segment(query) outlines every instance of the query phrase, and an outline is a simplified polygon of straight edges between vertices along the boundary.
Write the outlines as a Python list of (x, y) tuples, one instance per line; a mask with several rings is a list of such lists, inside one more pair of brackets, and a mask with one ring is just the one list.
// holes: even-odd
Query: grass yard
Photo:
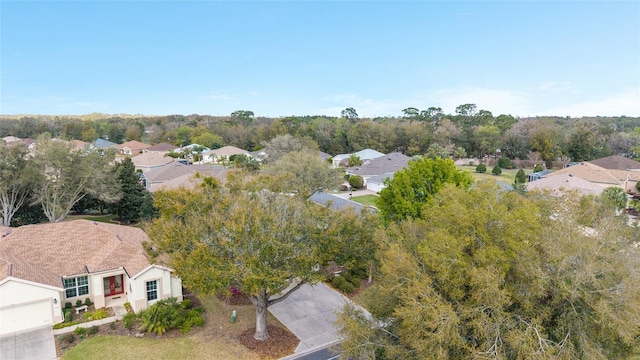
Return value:
[(349, 199), (351, 200), (362, 204), (366, 206), (376, 206), (375, 202), (378, 197), (379, 196), (368, 194), (370, 195), (353, 196)]
[[(501, 175), (494, 175), (491, 173), (492, 167), (487, 167), (487, 172), (483, 174), (475, 171), (476, 166), (458, 166), (458, 169), (466, 171), (470, 173), (473, 177), (475, 181), (487, 180), (491, 180), (500, 181), (510, 184), (514, 183), (515, 176), (519, 169), (503, 169)], [(528, 174), (532, 173), (532, 169), (525, 169), (525, 173)]]
[[(260, 355), (241, 344), (238, 340), (239, 335), (247, 329), (255, 327), (255, 309), (253, 305), (232, 305), (226, 304), (215, 296), (201, 297), (205, 320), (205, 327), (194, 327), (187, 335), (182, 335), (179, 331), (166, 334), (162, 337), (146, 334), (141, 338), (130, 336), (104, 335), (95, 335), (85, 339), (65, 353), (61, 359), (65, 360), (88, 359), (119, 359), (130, 360), (174, 359), (211, 360), (220, 359), (261, 359)], [(268, 324), (283, 327), (270, 313), (268, 319)], [(233, 310), (237, 310), (237, 317), (235, 323), (230, 323), (230, 317)]]
[(98, 222), (111, 223), (115, 223), (111, 220), (118, 218), (116, 214), (96, 215), (92, 215), (86, 214), (84, 215), (69, 215), (65, 218), (68, 220), (84, 219)]

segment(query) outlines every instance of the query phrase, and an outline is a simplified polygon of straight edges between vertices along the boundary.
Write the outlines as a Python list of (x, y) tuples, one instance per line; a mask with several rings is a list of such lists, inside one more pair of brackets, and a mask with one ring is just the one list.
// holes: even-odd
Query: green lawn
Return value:
[(126, 336), (105, 335), (92, 337), (84, 340), (64, 355), (64, 360), (101, 359), (119, 359), (123, 360), (150, 359), (202, 359), (207, 357), (200, 357), (197, 341), (190, 337), (159, 339), (126, 337)]
[[(188, 334), (175, 337), (165, 337), (160, 338), (150, 335), (140, 338), (128, 336), (106, 335), (95, 335), (83, 340), (64, 354), (62, 360), (86, 359), (90, 360), (109, 359), (139, 360), (172, 359), (211, 360), (222, 359), (228, 360), (239, 359), (260, 359), (259, 355), (245, 347), (237, 340), (237, 336), (247, 329), (255, 326), (255, 307), (251, 305), (228, 305), (221, 301), (215, 296), (202, 297), (202, 304), (205, 309), (205, 326), (193, 328)], [(280, 323), (269, 313), (268, 318), (268, 324), (283, 327)], [(235, 323), (230, 323), (230, 316), (233, 310), (237, 310), (237, 317)]]
[(366, 206), (376, 206), (375, 202), (378, 197), (379, 196), (368, 194), (370, 195), (353, 196), (349, 199), (362, 204)]
[[(483, 174), (475, 172), (475, 166), (458, 166), (458, 169), (466, 171), (470, 173), (473, 177), (475, 181), (487, 180), (491, 180), (500, 181), (510, 184), (514, 183), (515, 176), (519, 169), (503, 169), (501, 175), (494, 175), (491, 173), (492, 167), (487, 167), (487, 172)], [(532, 169), (525, 169), (525, 173), (528, 174), (533, 172)]]
[(113, 214), (99, 215), (92, 215), (87, 214), (83, 215), (69, 215), (65, 218), (68, 220), (85, 219), (94, 221), (98, 222), (113, 223), (115, 223), (110, 220), (117, 218), (117, 215)]

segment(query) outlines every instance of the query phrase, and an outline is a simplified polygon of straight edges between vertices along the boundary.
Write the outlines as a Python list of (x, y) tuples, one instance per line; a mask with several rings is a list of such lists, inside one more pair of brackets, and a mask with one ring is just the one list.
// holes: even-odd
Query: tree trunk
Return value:
[(267, 299), (261, 296), (258, 296), (253, 298), (256, 309), (256, 330), (254, 335), (254, 339), (261, 341), (268, 340), (269, 336), (267, 329), (267, 310), (268, 306)]

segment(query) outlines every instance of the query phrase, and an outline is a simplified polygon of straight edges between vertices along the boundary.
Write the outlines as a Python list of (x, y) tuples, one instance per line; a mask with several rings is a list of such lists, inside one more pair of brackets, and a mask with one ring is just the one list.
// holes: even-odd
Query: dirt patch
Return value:
[(224, 294), (218, 294), (218, 298), (226, 304), (228, 305), (237, 306), (252, 305), (252, 303), (248, 296), (244, 294), (230, 295), (228, 296)]
[(299, 339), (293, 334), (287, 330), (276, 326), (268, 325), (267, 330), (270, 336), (268, 340), (260, 341), (254, 339), (255, 328), (248, 329), (239, 335), (238, 338), (241, 344), (259, 354), (260, 357), (266, 359), (275, 359), (283, 357), (293, 353), (299, 342)]

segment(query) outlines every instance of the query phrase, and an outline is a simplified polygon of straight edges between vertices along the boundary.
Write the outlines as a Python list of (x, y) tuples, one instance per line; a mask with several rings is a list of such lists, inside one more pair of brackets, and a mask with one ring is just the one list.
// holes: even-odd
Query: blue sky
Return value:
[(102, 1), (1, 1), (0, 6), (0, 114), (85, 114), (94, 112), (156, 115), (193, 114), (227, 115), (236, 110), (252, 110), (257, 116), (338, 115), (347, 107), (354, 107), (361, 117), (400, 116), (404, 108), (442, 107), (445, 113), (453, 113), (458, 104), (473, 103), (494, 113), (524, 117), (539, 115), (578, 116), (640, 116), (640, 1), (497, 1), (448, 2), (434, 1)]

